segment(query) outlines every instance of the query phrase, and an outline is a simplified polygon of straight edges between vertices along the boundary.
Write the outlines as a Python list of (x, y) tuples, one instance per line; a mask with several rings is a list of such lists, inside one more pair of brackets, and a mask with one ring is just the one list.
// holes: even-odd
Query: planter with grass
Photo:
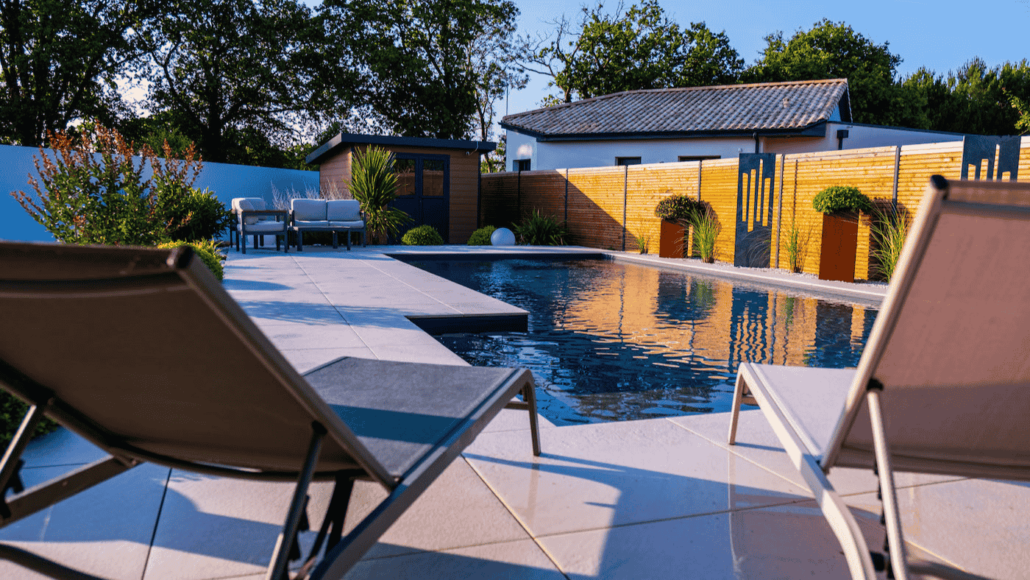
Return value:
[(859, 219), (859, 212), (869, 213), (872, 209), (872, 201), (855, 187), (845, 186), (834, 186), (822, 190), (813, 200), (813, 208), (823, 214), (822, 243), (820, 253), (819, 280), (824, 280), (853, 282), (856, 263)]
[(674, 195), (662, 199), (656, 207), (654, 215), (662, 220), (660, 229), (659, 248), (659, 257), (683, 258), (685, 254), (684, 249), (690, 247), (690, 243), (687, 239), (689, 232), (690, 225), (697, 217), (701, 209), (701, 203), (685, 195)]

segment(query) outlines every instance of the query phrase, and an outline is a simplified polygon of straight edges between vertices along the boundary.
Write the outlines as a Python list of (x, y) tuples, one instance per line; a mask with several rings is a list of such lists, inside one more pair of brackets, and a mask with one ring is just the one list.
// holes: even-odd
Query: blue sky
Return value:
[[(668, 16), (683, 26), (703, 20), (712, 31), (725, 31), (733, 48), (751, 65), (765, 46), (764, 36), (782, 30), (787, 38), (800, 28), (806, 30), (823, 18), (848, 24), (857, 32), (878, 44), (888, 42), (891, 52), (902, 57), (899, 73), (906, 76), (923, 65), (941, 74), (956, 69), (975, 56), (981, 56), (990, 66), (1030, 58), (1030, 0), (985, 0), (960, 2), (955, 0), (868, 0), (853, 2), (826, 0), (720, 0), (701, 2), (659, 0)], [(554, 27), (548, 24), (563, 13), (578, 18), (579, 10), (585, 3), (577, 0), (518, 0), (521, 11), (519, 29), (522, 34), (552, 31)], [(510, 96), (508, 110), (512, 113), (534, 109), (548, 91), (545, 77), (531, 78), (529, 87)], [(608, 1), (604, 4), (612, 10), (618, 3)]]
[[(981, 56), (990, 66), (1030, 58), (1030, 0), (982, 0), (961, 2), (954, 0), (860, 0), (854, 3), (835, 0), (741, 0), (675, 1), (659, 0), (668, 16), (683, 26), (703, 20), (714, 31), (725, 31), (733, 48), (751, 65), (765, 46), (764, 36), (782, 30), (787, 38), (800, 28), (806, 30), (823, 18), (846, 23), (859, 33), (878, 44), (888, 42), (891, 52), (902, 57), (899, 73), (906, 76), (923, 65), (941, 74), (956, 69), (975, 56)], [(577, 20), (581, 6), (594, 6), (597, 1), (569, 0), (515, 0), (521, 11), (519, 22), (519, 35), (546, 33), (555, 29), (549, 22), (565, 14)], [(533, 75), (526, 89), (512, 93), (507, 104), (510, 113), (535, 109), (548, 91), (546, 78)], [(619, 2), (608, 0), (604, 6), (613, 11)], [(302, 0), (313, 7), (322, 0)], [(500, 117), (504, 115), (505, 105), (502, 101), (499, 108)]]

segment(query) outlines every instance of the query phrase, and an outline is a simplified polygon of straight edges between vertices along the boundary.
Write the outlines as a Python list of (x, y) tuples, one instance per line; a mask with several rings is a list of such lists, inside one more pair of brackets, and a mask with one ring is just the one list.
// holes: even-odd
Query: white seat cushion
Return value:
[(330, 221), (329, 223), (330, 227), (337, 228), (364, 229), (364, 222), (361, 220), (356, 220), (354, 221)]
[(330, 227), (328, 221), (322, 220), (313, 221), (301, 220), (295, 220), (293, 225), (300, 228), (305, 229), (327, 229)]
[(326, 213), (326, 200), (298, 199), (293, 199), (291, 202), (291, 207), (294, 216), (294, 220), (298, 222), (323, 221), (327, 220)]
[(753, 386), (763, 391), (781, 411), (811, 453), (819, 457), (824, 455), (844, 410), (846, 400), (856, 373), (856, 369), (834, 369), (756, 364), (750, 364), (755, 376), (762, 384)]
[(360, 203), (356, 200), (331, 200), (327, 202), (327, 219), (330, 221), (340, 221), (344, 222), (361, 220), (360, 207)]
[(244, 225), (243, 231), (246, 233), (284, 232), (287, 223), (284, 221), (277, 222), (268, 220), (270, 221), (263, 221), (251, 224), (249, 223)]

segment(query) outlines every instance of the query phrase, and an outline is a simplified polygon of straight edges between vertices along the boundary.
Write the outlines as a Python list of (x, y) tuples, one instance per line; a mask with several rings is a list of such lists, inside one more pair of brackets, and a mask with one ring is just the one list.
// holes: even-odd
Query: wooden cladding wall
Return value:
[[(660, 222), (654, 215), (654, 208), (663, 197), (681, 193), (711, 203), (721, 227), (716, 246), (716, 260), (732, 263), (734, 259), (738, 179), (738, 159), (612, 167), (487, 174), (482, 175), (481, 224), (507, 227), (536, 210), (567, 222), (571, 244), (612, 250), (640, 251), (640, 243), (646, 243), (648, 251), (657, 253)], [(959, 179), (961, 173), (962, 142), (875, 148), (777, 156), (769, 266), (790, 269), (787, 244), (793, 227), (799, 235), (802, 272), (818, 275), (823, 217), (811, 207), (816, 193), (832, 185), (849, 185), (857, 187), (884, 210), (895, 200), (910, 219), (917, 212), (931, 175), (938, 174), (950, 179)], [(869, 215), (860, 217), (855, 279), (872, 279), (878, 277)], [(1030, 182), (1030, 136), (1021, 141), (1019, 181)]]

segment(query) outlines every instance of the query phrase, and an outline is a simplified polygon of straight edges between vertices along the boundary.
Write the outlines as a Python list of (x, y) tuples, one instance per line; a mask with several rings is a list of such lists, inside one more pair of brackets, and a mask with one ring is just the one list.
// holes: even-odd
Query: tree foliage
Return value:
[(138, 55), (135, 31), (140, 28), (153, 9), (153, 3), (148, 1), (108, 0), (0, 0), (0, 141), (27, 146), (45, 145), (48, 134), (65, 130), (70, 122), (78, 118), (95, 117), (110, 120), (119, 108), (119, 98), (115, 91), (115, 80)]
[(643, 0), (623, 12), (621, 3), (613, 14), (606, 13), (601, 3), (591, 9), (584, 7), (578, 24), (573, 24), (565, 15), (555, 22), (556, 34), (535, 41), (529, 38), (523, 40), (524, 70), (551, 77), (549, 85), (557, 87), (562, 93), (558, 99), (545, 100), (546, 107), (556, 100), (567, 103), (576, 98), (587, 98), (629, 90), (726, 84), (735, 82), (744, 64), (724, 33), (713, 33), (703, 22), (691, 24), (690, 29), (682, 29), (666, 16), (656, 0)]
[(936, 74), (924, 68), (903, 80), (902, 85), (914, 100), (925, 101), (926, 120), (921, 128), (974, 134), (1005, 135), (1016, 133), (1030, 128), (1017, 125), (1021, 118), (1020, 109), (1013, 103), (1030, 101), (1030, 63), (1025, 59), (1015, 63), (1008, 62), (991, 68), (981, 58), (973, 58), (956, 71), (949, 72), (947, 76)]
[(483, 106), (485, 100), (496, 99), (502, 88), (516, 80), (503, 54), (506, 49), (508, 32), (514, 28), (518, 9), (511, 0), (326, 0), (322, 8), (332, 36), (337, 42), (332, 52), (339, 57), (338, 68), (359, 72), (360, 78), (348, 80), (354, 88), (338, 87), (338, 91), (355, 90), (357, 99), (378, 111), (397, 133), (406, 136), (460, 139), (468, 137), (480, 118), (492, 115), (492, 107)]
[(295, 125), (310, 119), (325, 102), (325, 97), (318, 92), (323, 29), (307, 7), (294, 0), (217, 0), (210, 2), (193, 2), (189, 0), (166, 0), (166, 9), (154, 23), (146, 40), (150, 63), (148, 78), (151, 84), (149, 105), (154, 113), (165, 112), (182, 133), (196, 140), (205, 159), (217, 162), (262, 162), (270, 149), (283, 149), (291, 143)]
[(838, 78), (847, 78), (852, 118), (855, 122), (890, 125), (902, 124), (905, 114), (898, 111), (898, 106), (903, 104), (900, 93), (895, 84), (896, 69), (903, 59), (889, 51), (889, 43), (878, 44), (858, 33), (843, 22), (837, 23), (824, 19), (807, 31), (799, 30), (787, 41), (780, 31), (765, 37), (767, 44), (761, 57), (744, 75), (745, 80), (753, 82), (793, 81)]

